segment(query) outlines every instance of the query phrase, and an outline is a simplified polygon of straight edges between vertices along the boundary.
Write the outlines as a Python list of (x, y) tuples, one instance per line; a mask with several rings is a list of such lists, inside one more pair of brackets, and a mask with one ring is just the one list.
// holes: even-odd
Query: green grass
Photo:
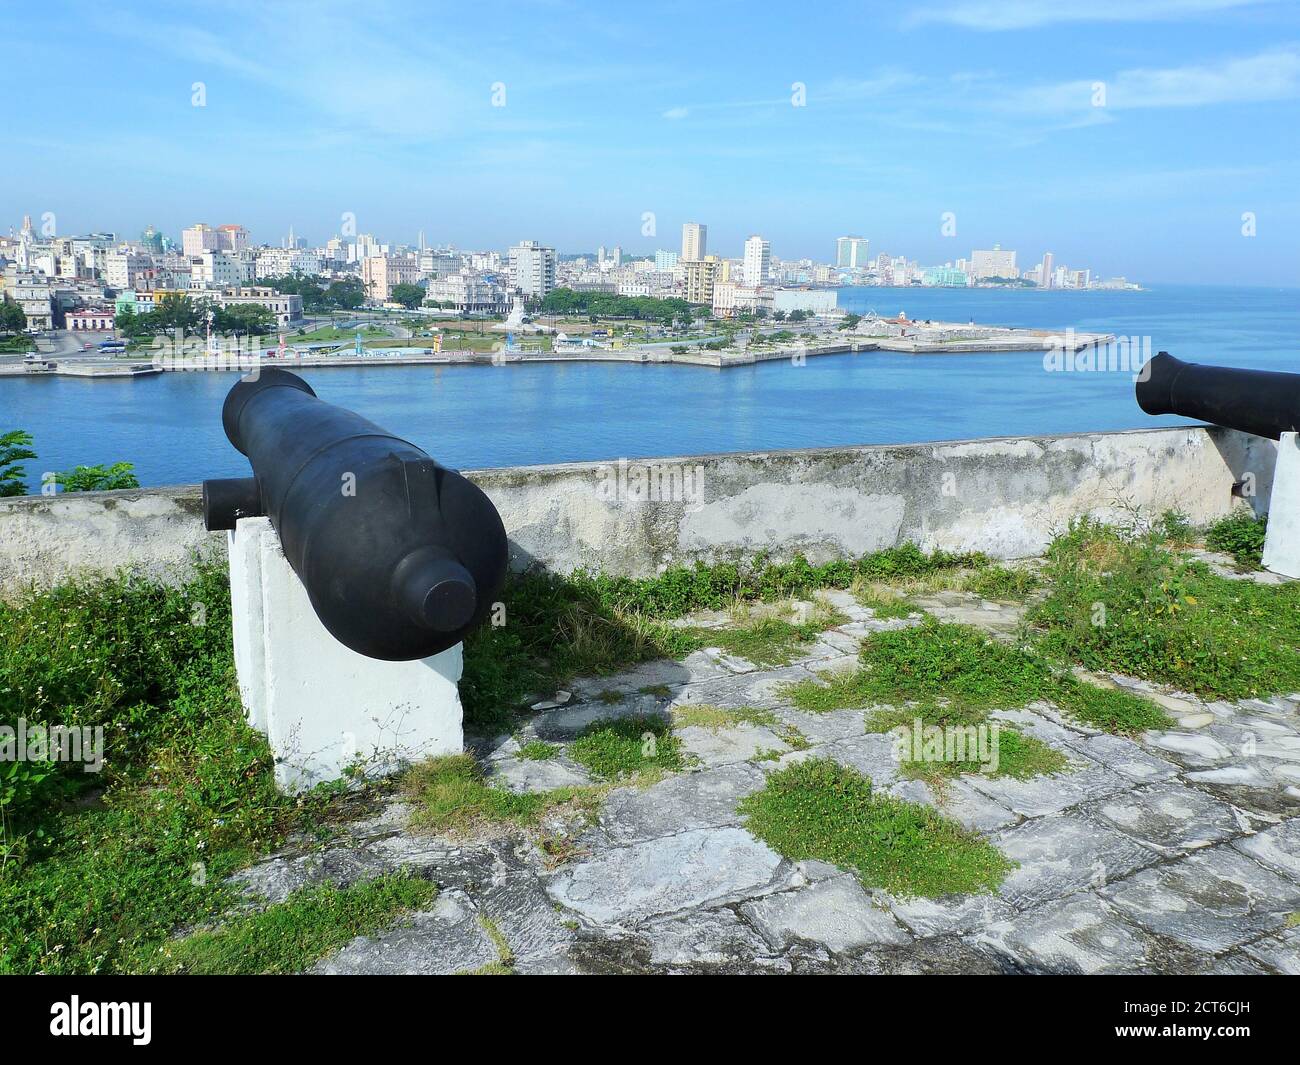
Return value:
[[(274, 788), (271, 756), (262, 737), (246, 726), (232, 671), (228, 583), (224, 567), (203, 567), (192, 581), (175, 589), (128, 577), (73, 583), (0, 606), (0, 720), (104, 727), (107, 763), (99, 775), (52, 765), (0, 780), (0, 973), (132, 972), (179, 928), (201, 924), (226, 911), (233, 900), (223, 878), (277, 846), (290, 832), (327, 833), (338, 808), (336, 787), (290, 799)], [(814, 567), (804, 561), (679, 569), (645, 582), (580, 574), (571, 580), (537, 575), (513, 582), (506, 594), (508, 624), (477, 631), (469, 640), (462, 692), (470, 722), (508, 719), (525, 694), (581, 672), (611, 672), (643, 659), (678, 656), (699, 645), (698, 639), (663, 622), (691, 610), (804, 594), (817, 587), (847, 587), (858, 572), (910, 572), (948, 565), (951, 559), (902, 548), (855, 562)], [(546, 810), (593, 811), (602, 788), (560, 790), (541, 796), (516, 796), (490, 787), (464, 763), (446, 772), (412, 771), (422, 803), (416, 817), (434, 829), (467, 831), (486, 820), (533, 828)], [(657, 734), (654, 760), (616, 732), (583, 737), (590, 763), (613, 776), (681, 765), (672, 735)]]
[(914, 605), (909, 597), (898, 590), (880, 583), (858, 585), (854, 592), (855, 597), (859, 604), (872, 610), (875, 617), (881, 619), (904, 619), (914, 613), (920, 612), (921, 608)]
[(1208, 548), (1231, 555), (1240, 569), (1260, 569), (1262, 561), (1262, 554), (1267, 526), (1267, 517), (1256, 517), (1249, 509), (1242, 507), (1209, 526), (1205, 533), (1205, 543)]
[(993, 600), (1014, 601), (1022, 600), (1041, 586), (1042, 582), (1038, 575), (1028, 569), (1015, 569), (997, 566), (990, 566), (981, 569), (970, 575), (965, 584), (966, 589), (985, 599)]
[[(337, 787), (290, 799), (276, 792), (266, 741), (246, 726), (233, 675), (228, 588), (224, 568), (204, 566), (190, 583), (175, 589), (128, 577), (74, 583), (0, 606), (0, 720), (104, 727), (107, 762), (99, 775), (52, 765), (0, 771), (0, 973), (131, 972), (156, 959), (177, 928), (204, 924), (229, 910), (232, 900), (223, 878), (295, 833), (326, 834), (342, 808)], [(1126, 691), (1084, 685), (1067, 671), (1070, 664), (1146, 678), (1211, 698), (1263, 696), (1300, 690), (1300, 587), (1227, 580), (1168, 551), (1187, 531), (1167, 524), (1142, 535), (1078, 522), (1051, 546), (1044, 571), (1046, 594), (1030, 609), (1025, 647), (1002, 645), (975, 630), (928, 621), (915, 628), (868, 638), (858, 672), (795, 688), (796, 703), (807, 710), (892, 705), (901, 721), (982, 723), (990, 710), (1048, 699), (1077, 720), (1115, 733), (1167, 726), (1164, 710)], [(610, 673), (649, 658), (678, 657), (719, 638), (719, 629), (695, 633), (667, 623), (696, 610), (728, 610), (745, 617), (745, 604), (811, 597), (815, 590), (892, 583), (908, 588), (956, 587), (961, 580), (1001, 589), (1007, 580), (976, 555), (928, 555), (907, 547), (817, 567), (803, 560), (679, 568), (645, 581), (581, 573), (564, 579), (538, 573), (513, 580), (505, 593), (506, 625), (479, 629), (467, 642), (462, 694), (469, 724), (508, 723), (528, 692), (555, 690), (573, 675)], [(534, 829), (548, 810), (591, 816), (606, 785), (521, 797), (488, 785), (470, 760), (412, 770), (408, 783), (426, 827), (467, 833), (488, 823)], [(685, 763), (665, 721), (601, 722), (573, 743), (581, 762), (603, 780), (647, 779)], [(780, 618), (778, 625), (739, 625), (733, 649), (771, 662), (816, 633)], [(1041, 752), (1028, 743), (1001, 757), (1011, 773), (1051, 771)], [(718, 711), (713, 719), (775, 727), (760, 710)], [(886, 726), (892, 712), (879, 711), (871, 727)], [(795, 747), (802, 739), (789, 730), (777, 734)]]
[(924, 553), (910, 543), (862, 557), (813, 565), (800, 555), (780, 564), (760, 555), (744, 565), (733, 563), (672, 568), (653, 578), (630, 578), (581, 571), (566, 577), (536, 571), (512, 577), (503, 593), (505, 624), (483, 626), (466, 638), (461, 693), (467, 725), (482, 730), (509, 730), (527, 694), (561, 688), (576, 676), (609, 674), (650, 659), (682, 657), (716, 641), (716, 630), (693, 632), (666, 622), (700, 610), (732, 610), (739, 604), (809, 597), (820, 588), (850, 589), (856, 581), (912, 579), (988, 564), (982, 554)]
[(882, 888), (895, 895), (933, 897), (994, 891), (1012, 865), (993, 845), (926, 806), (875, 794), (867, 777), (827, 759), (811, 759), (772, 774), (763, 790), (743, 799), (738, 806), (749, 831), (790, 860), (819, 859), (853, 871), (866, 887)]
[(1175, 508), (1164, 512), (1154, 524), (1152, 530), (1156, 537), (1170, 547), (1183, 549), (1193, 546), (1196, 540), (1196, 530), (1185, 513)]
[(910, 702), (937, 708), (941, 699), (946, 709), (938, 723), (970, 723), (980, 720), (988, 709), (1020, 707), (1042, 695), (1047, 669), (1019, 650), (993, 641), (977, 629), (927, 618), (917, 627), (871, 634), (861, 645), (861, 668), (851, 673), (834, 675), (825, 686), (809, 679), (789, 689), (797, 707), (814, 712), (884, 703), (900, 706)]
[(568, 754), (575, 761), (584, 766), (599, 780), (617, 781), (648, 772), (674, 771), (684, 767), (679, 740), (674, 736), (668, 723), (657, 717), (629, 717), (595, 722), (587, 727), (569, 747)]
[(1202, 564), (1178, 558), (1154, 538), (1084, 522), (1078, 523), (1049, 549), (1050, 594), (1028, 614), (1039, 647), (1054, 658), (1083, 665), (1090, 670), (1124, 674), (1163, 683), (1209, 698), (1236, 699), (1300, 691), (1300, 583), (1265, 585), (1219, 577)]
[[(332, 342), (353, 342), (358, 329), (342, 329), (332, 326), (324, 326), (300, 335), (292, 333), (286, 334), (286, 345)], [(363, 342), (370, 339), (390, 338), (391, 334), (385, 329), (374, 326), (365, 326), (359, 330), (362, 336)], [(412, 340), (408, 343), (416, 346), (416, 341)]]
[[(1019, 780), (1060, 772), (1068, 767), (1068, 757), (1039, 740), (1000, 722), (995, 741), (997, 758), (996, 767), (990, 768), (976, 757), (949, 760), (901, 759), (899, 765), (902, 775), (941, 786), (947, 779), (970, 773), (976, 773), (989, 777), (1008, 777)], [(901, 723), (902, 727), (911, 729), (911, 722)], [(973, 747), (967, 746), (966, 753), (972, 753)]]
[(673, 708), (673, 723), (676, 728), (698, 727), (714, 731), (742, 724), (750, 724), (762, 727), (776, 727), (781, 723), (772, 710), (750, 707), (725, 708), (707, 704), (685, 704)]
[(695, 630), (701, 641), (718, 647), (729, 654), (746, 660), (761, 668), (771, 668), (786, 665), (805, 652), (827, 626), (814, 622), (798, 625), (777, 617), (767, 616), (740, 627), (702, 630)]
[(360, 935), (373, 935), (388, 927), (402, 914), (427, 905), (438, 893), (433, 883), (403, 875), (391, 875), (341, 888), (328, 885), (304, 889), (259, 912), (236, 917), (217, 929), (197, 932), (160, 948), (156, 961), (159, 971), (194, 974), (256, 975), (298, 973)]
[(552, 759), (558, 754), (560, 749), (557, 745), (538, 740), (534, 740), (520, 746), (519, 757), (526, 760), (539, 761), (544, 761)]
[(566, 787), (543, 792), (517, 793), (487, 784), (480, 766), (469, 754), (435, 757), (410, 768), (404, 779), (405, 790), (417, 806), (411, 817), (412, 826), (433, 832), (464, 836), (490, 825), (504, 825), (520, 828), (536, 828), (543, 815), (563, 807), (583, 816), (592, 816), (599, 807), (602, 789), (587, 787)]
[(803, 681), (788, 689), (796, 706), (809, 712), (886, 705), (872, 714), (867, 726), (882, 732), (919, 717), (928, 724), (949, 725), (979, 724), (992, 709), (1016, 709), (1039, 700), (1050, 701), (1082, 722), (1108, 731), (1129, 733), (1168, 725), (1168, 716), (1153, 703), (1126, 692), (1089, 686), (1055, 668), (1037, 652), (1003, 644), (974, 628), (927, 618), (921, 625), (899, 631), (874, 633), (863, 641), (860, 669), (827, 677), (827, 682)]
[(1004, 776), (1019, 780), (1025, 780), (1036, 776), (1056, 773), (1066, 769), (1069, 763), (1065, 755), (1045, 743), (1014, 728), (1003, 725), (998, 732), (998, 767), (987, 775), (998, 777)]
[(1135, 735), (1144, 731), (1167, 729), (1173, 724), (1170, 716), (1156, 703), (1121, 689), (1095, 686), (1066, 675), (1058, 678), (1053, 700), (1058, 707), (1083, 724), (1114, 734)]
[(498, 957), (496, 961), (488, 963), (476, 969), (462, 972), (456, 975), (513, 975), (514, 955), (509, 943), (496, 921), (485, 913), (478, 913), (477, 921), (493, 945)]
[(465, 638), (464, 667), (460, 688), (467, 726), (484, 730), (508, 730), (530, 693), (558, 690), (576, 676), (608, 674), (645, 660), (680, 657), (701, 645), (693, 636), (669, 625), (619, 608), (603, 598), (589, 579), (570, 580), (541, 572), (512, 577), (503, 595), (506, 624), (482, 626)]
[(41, 779), (0, 791), (0, 973), (66, 974), (133, 971), (150, 947), (165, 941), (177, 926), (200, 923), (223, 910), (231, 901), (221, 879), (280, 842), (290, 829), (310, 830), (322, 815), (326, 799), (318, 792), (292, 800), (274, 788), (271, 758), (263, 738), (246, 726), (234, 679), (230, 645), (229, 593), (223, 570), (208, 566), (182, 588), (166, 588), (130, 577), (75, 583), (0, 606), (0, 720), (102, 726), (107, 756), (102, 773), (88, 774), (66, 764)]

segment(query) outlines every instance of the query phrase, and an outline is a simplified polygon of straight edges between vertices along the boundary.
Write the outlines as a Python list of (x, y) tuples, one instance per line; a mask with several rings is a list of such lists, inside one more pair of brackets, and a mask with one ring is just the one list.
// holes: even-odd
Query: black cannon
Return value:
[(203, 483), (204, 524), (209, 530), (234, 529), (237, 518), (266, 515), (277, 532), (286, 558), (304, 586), (317, 616), (335, 638), (356, 652), (375, 659), (400, 661), (424, 658), (450, 648), (483, 620), (501, 591), (507, 567), (507, 538), (501, 519), (487, 496), (463, 476), (438, 464), (419, 448), (352, 412), (319, 400), (306, 382), (286, 370), (266, 369), (235, 384), (223, 404), (222, 423), (229, 441), (251, 461), (253, 478), (208, 480)]
[(1278, 439), (1281, 433), (1300, 431), (1300, 374), (1194, 364), (1182, 361), (1161, 351), (1144, 366), (1136, 384), (1136, 398), (1143, 411), (1151, 415), (1173, 414), (1196, 419), (1259, 436)]

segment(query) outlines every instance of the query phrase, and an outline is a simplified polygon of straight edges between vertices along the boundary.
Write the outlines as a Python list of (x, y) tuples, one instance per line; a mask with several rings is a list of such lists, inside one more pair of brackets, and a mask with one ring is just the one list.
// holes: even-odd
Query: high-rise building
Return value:
[(1042, 262), (1041, 279), (1040, 283), (1042, 287), (1047, 288), (1055, 287), (1054, 269), (1054, 255), (1049, 251), (1044, 253)]
[(220, 241), (220, 250), (238, 253), (246, 249), (248, 245), (248, 232), (243, 226), (235, 224), (226, 224), (217, 227), (218, 236)]
[(744, 278), (745, 284), (752, 287), (766, 283), (771, 271), (771, 255), (770, 242), (757, 235), (753, 235), (746, 240), (744, 247)]
[(993, 278), (1014, 279), (1020, 277), (1016, 266), (1016, 251), (1005, 251), (1000, 248), (1000, 244), (996, 244), (992, 250), (976, 250), (972, 251), (970, 275), (977, 280)]
[(680, 259), (688, 261), (696, 261), (704, 259), (707, 254), (707, 226), (699, 223), (685, 223), (682, 228), (682, 246)]
[(854, 236), (840, 236), (836, 242), (836, 267), (852, 269), (865, 268), (869, 265), (868, 256), (868, 249), (869, 241), (865, 238)]
[(128, 250), (113, 250), (105, 255), (103, 278), (105, 284), (117, 290), (133, 289), (142, 278), (153, 273), (153, 256)]
[(535, 240), (525, 240), (509, 249), (509, 260), (510, 276), (514, 287), (527, 297), (543, 297), (555, 288), (556, 254), (553, 248), (545, 247)]
[(708, 256), (703, 259), (683, 261), (685, 277), (685, 298), (690, 303), (712, 305), (715, 284), (721, 279), (722, 263), (716, 256)]
[(203, 223), (199, 223), (182, 231), (182, 253), (188, 256), (197, 256), (210, 251), (239, 253), (248, 246), (248, 232), (243, 226), (231, 224), (223, 225), (215, 228)]
[(679, 257), (677, 252), (660, 249), (655, 252), (655, 270), (658, 272), (671, 272), (677, 264)]
[(219, 233), (209, 225), (202, 223), (198, 223), (182, 231), (182, 253), (187, 256), (197, 256), (209, 251), (216, 251), (221, 250), (221, 238)]

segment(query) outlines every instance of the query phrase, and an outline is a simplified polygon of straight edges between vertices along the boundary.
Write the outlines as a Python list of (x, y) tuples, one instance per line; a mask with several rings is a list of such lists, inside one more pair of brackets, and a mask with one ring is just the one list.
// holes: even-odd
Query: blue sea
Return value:
[[(1136, 405), (1131, 374), (1119, 372), (1045, 372), (1042, 352), (999, 354), (912, 355), (877, 353), (809, 358), (801, 367), (779, 362), (722, 370), (686, 366), (591, 364), (313, 369), (302, 372), (322, 398), (353, 409), (422, 447), (445, 465), (462, 468), (840, 445), (893, 443), (1120, 429), (1179, 423), (1179, 418), (1149, 418)], [(1190, 361), (1300, 372), (1300, 289), (1154, 287), (1144, 292), (845, 288), (839, 306), (854, 311), (964, 322), (1121, 334)], [(128, 460), (144, 485), (196, 482), (206, 477), (247, 475), (247, 462), (225, 441), (219, 407), (235, 376), (211, 373), (170, 373), (126, 380), (0, 377), (0, 432), (17, 427), (33, 433), (39, 458), (26, 464), (30, 482), (38, 483), (42, 471)]]

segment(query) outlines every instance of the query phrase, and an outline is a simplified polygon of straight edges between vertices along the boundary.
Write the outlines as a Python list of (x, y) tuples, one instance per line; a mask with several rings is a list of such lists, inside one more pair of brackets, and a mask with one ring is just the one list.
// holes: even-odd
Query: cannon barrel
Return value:
[(203, 485), (204, 521), (207, 529), (233, 529), (239, 517), (266, 515), (277, 532), (286, 558), (304, 586), (318, 618), (335, 638), (356, 652), (375, 659), (400, 661), (424, 658), (454, 646), (484, 619), (501, 590), (507, 566), (507, 538), (501, 519), (487, 496), (463, 476), (438, 464), (421, 449), (352, 412), (320, 400), (306, 382), (286, 370), (265, 369), (234, 384), (223, 405), (222, 422), (228, 439), (251, 462), (253, 478), (208, 480)]
[(1136, 398), (1143, 411), (1152, 415), (1173, 414), (1196, 419), (1259, 436), (1278, 439), (1281, 433), (1300, 431), (1300, 374), (1195, 364), (1182, 361), (1161, 351), (1144, 366), (1136, 384)]

